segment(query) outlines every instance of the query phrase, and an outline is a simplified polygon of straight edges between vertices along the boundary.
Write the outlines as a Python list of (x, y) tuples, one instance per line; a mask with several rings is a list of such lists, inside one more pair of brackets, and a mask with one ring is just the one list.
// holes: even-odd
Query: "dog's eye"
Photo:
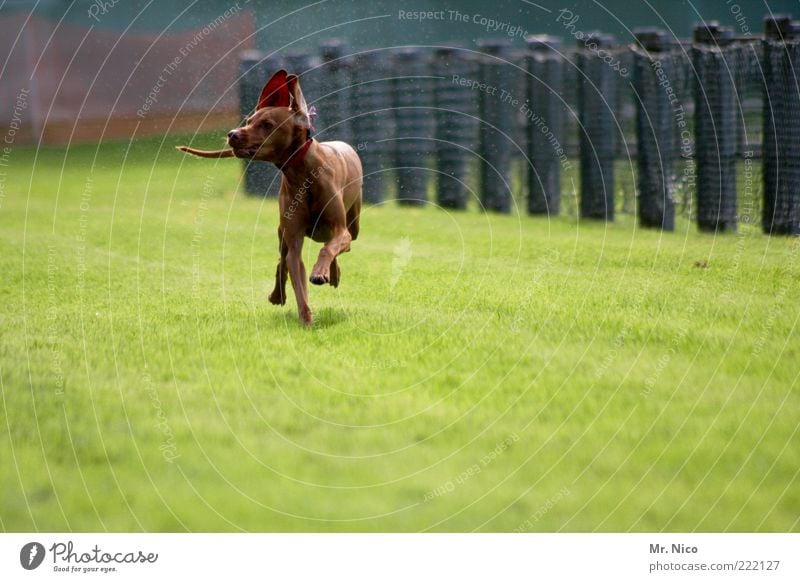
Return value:
[(267, 121), (263, 121), (262, 123), (261, 121), (261, 127), (265, 130), (270, 130), (273, 128), (273, 124), (272, 123)]

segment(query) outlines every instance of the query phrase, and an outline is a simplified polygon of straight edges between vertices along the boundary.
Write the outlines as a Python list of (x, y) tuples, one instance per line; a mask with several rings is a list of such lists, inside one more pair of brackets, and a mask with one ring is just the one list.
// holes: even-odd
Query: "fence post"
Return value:
[(504, 40), (488, 40), (478, 43), (485, 55), (480, 62), (481, 71), (480, 80), (486, 87), (480, 91), (480, 124), (479, 128), (481, 164), (480, 169), (480, 193), (483, 209), (505, 213), (510, 213), (512, 200), (511, 165), (513, 150), (513, 131), (515, 115), (520, 105), (514, 107), (512, 100), (522, 98), (515, 89), (519, 75), (512, 72), (510, 64), (506, 62), (510, 57), (510, 43)]
[(428, 164), (434, 149), (435, 122), (434, 118), (432, 89), (433, 85), (430, 73), (428, 60), (422, 49), (414, 47), (400, 49), (395, 55), (394, 66), (393, 104), (395, 117), (396, 139), (393, 148), (397, 187), (397, 199), (399, 204), (408, 205), (423, 205), (427, 200), (427, 189), (430, 171)]
[(608, 54), (613, 54), (612, 50), (615, 40), (613, 36), (595, 32), (588, 33), (584, 39), (578, 41), (579, 88), (580, 144), (580, 167), (581, 183), (580, 214), (582, 218), (604, 219), (610, 221), (614, 219), (614, 177), (615, 139), (618, 132), (615, 116), (615, 108), (617, 104), (618, 74), (600, 55), (601, 50)]
[(737, 134), (736, 95), (733, 54), (729, 49), (734, 31), (715, 22), (695, 26), (692, 56), (696, 74), (695, 93), (695, 128), (697, 171), (697, 217), (699, 229), (703, 231), (735, 231), (737, 219), (736, 164)]
[(435, 153), (436, 163), (437, 203), (443, 207), (458, 209), (466, 209), (468, 198), (467, 173), (469, 160), (472, 156), (473, 136), (477, 129), (477, 113), (472, 106), (474, 102), (473, 91), (462, 82), (475, 80), (474, 69), (470, 60), (464, 53), (463, 49), (452, 47), (441, 47), (435, 50), (432, 63), (435, 82), (434, 100), (436, 123), (436, 140)]
[(798, 88), (798, 72), (800, 68), (800, 23), (794, 22), (787, 16), (765, 17), (763, 46), (764, 96), (763, 107), (764, 127), (763, 160), (764, 200), (762, 228), (766, 234), (800, 235), (800, 92)]
[(637, 139), (637, 167), (638, 215), (642, 227), (660, 228), (669, 231), (674, 231), (675, 213), (673, 197), (673, 173), (675, 162), (675, 132), (672, 121), (674, 111), (678, 98), (672, 85), (674, 77), (674, 60), (671, 53), (672, 43), (666, 32), (658, 29), (635, 29), (634, 33), (638, 46), (632, 46), (634, 83), (637, 99), (636, 133)]
[(297, 74), (300, 78), (301, 85), (305, 84), (302, 89), (309, 90), (316, 95), (316, 75), (318, 75), (320, 59), (308, 52), (302, 51), (295, 51), (291, 52), (287, 52), (284, 58), (287, 72)]
[(347, 56), (348, 47), (344, 41), (336, 38), (320, 43), (320, 54), (322, 62), (318, 77), (319, 86), (315, 88), (318, 94), (317, 105), (318, 117), (315, 123), (322, 141), (340, 140), (352, 144), (351, 118), (351, 72), (350, 61)]
[(391, 109), (391, 90), (388, 69), (385, 56), (376, 50), (359, 53), (354, 59), (353, 80), (352, 126), (355, 140), (351, 145), (356, 148), (363, 165), (363, 197), (365, 202), (376, 204), (383, 202), (386, 187), (385, 172), (389, 150), (394, 132), (394, 121)]
[(566, 159), (564, 136), (564, 105), (562, 101), (563, 85), (563, 60), (559, 52), (561, 45), (559, 37), (544, 35), (531, 35), (526, 37), (528, 52), (526, 60), (528, 74), (527, 85), (527, 106), (525, 113), (527, 136), (528, 178), (528, 213), (533, 214), (546, 214), (554, 216), (559, 215), (561, 195), (561, 165)]
[[(243, 119), (254, 111), (262, 88), (271, 75), (282, 67), (279, 59), (273, 56), (267, 57), (259, 51), (250, 50), (243, 52), (240, 56), (240, 111)], [(268, 197), (278, 197), (281, 179), (280, 172), (273, 164), (261, 161), (243, 160), (245, 193)]]

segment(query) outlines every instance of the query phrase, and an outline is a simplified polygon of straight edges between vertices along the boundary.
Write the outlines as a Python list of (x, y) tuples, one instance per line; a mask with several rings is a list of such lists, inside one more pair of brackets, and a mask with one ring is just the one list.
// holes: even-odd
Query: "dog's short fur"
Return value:
[(360, 159), (352, 147), (340, 141), (318, 142), (310, 137), (311, 122), (298, 77), (280, 70), (269, 80), (262, 91), (256, 111), (248, 117), (244, 126), (228, 133), (229, 149), (209, 152), (181, 146), (179, 150), (205, 157), (236, 157), (275, 163), (283, 172), (279, 196), (280, 218), (278, 230), (280, 258), (276, 273), (275, 286), (269, 297), (270, 303), (284, 305), (287, 273), (291, 278), (301, 322), (309, 326), (314, 321), (308, 301), (305, 266), (302, 261), (302, 246), (306, 236), (324, 245), (311, 272), (310, 281), (318, 285), (329, 284), (337, 288), (341, 274), (337, 256), (350, 250), (351, 242), (357, 238), (362, 197), (362, 169)]

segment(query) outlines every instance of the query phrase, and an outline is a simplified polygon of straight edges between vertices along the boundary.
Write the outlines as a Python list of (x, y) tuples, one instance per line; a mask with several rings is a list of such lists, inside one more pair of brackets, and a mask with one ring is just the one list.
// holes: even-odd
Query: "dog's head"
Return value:
[(262, 90), (254, 113), (248, 117), (244, 126), (228, 132), (228, 143), (233, 150), (236, 157), (280, 163), (299, 148), (306, 140), (310, 134), (311, 124), (306, 102), (303, 96), (298, 77), (283, 70), (279, 70), (271, 77)]

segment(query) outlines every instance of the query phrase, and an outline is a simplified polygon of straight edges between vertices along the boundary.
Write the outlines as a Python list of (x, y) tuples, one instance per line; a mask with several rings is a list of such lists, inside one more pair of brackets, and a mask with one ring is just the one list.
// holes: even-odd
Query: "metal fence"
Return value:
[[(350, 54), (343, 44), (330, 41), (320, 47), (320, 55), (303, 55), (308, 67), (305, 91), (320, 112), (320, 139), (343, 138), (358, 147), (366, 170), (365, 200), (375, 203), (394, 198), (401, 204), (425, 204), (430, 201), (452, 209), (465, 209), (473, 198), (483, 211), (510, 212), (518, 201), (531, 215), (573, 212), (583, 218), (613, 221), (616, 212), (634, 213), (643, 227), (674, 230), (677, 215), (689, 218), (705, 231), (734, 231), (742, 221), (760, 221), (765, 233), (800, 234), (800, 62), (800, 25), (786, 16), (765, 17), (764, 36), (736, 36), (732, 30), (712, 22), (696, 26), (692, 40), (671, 38), (665, 31), (651, 28), (634, 30), (634, 41), (626, 46), (599, 32), (588, 33), (575, 47), (564, 47), (556, 37), (529, 36), (522, 54), (503, 41), (480, 41), (476, 49), (449, 47), (401, 47)], [(761, 159), (763, 179), (740, 186), (743, 163)], [(561, 189), (580, 184), (575, 208), (565, 208)], [(257, 178), (255, 173), (246, 182), (252, 192), (271, 195), (271, 188), (256, 184), (275, 177)], [(252, 78), (242, 76), (243, 110), (254, 92)], [(247, 71), (265, 78), (263, 59), (256, 66), (250, 53)]]

